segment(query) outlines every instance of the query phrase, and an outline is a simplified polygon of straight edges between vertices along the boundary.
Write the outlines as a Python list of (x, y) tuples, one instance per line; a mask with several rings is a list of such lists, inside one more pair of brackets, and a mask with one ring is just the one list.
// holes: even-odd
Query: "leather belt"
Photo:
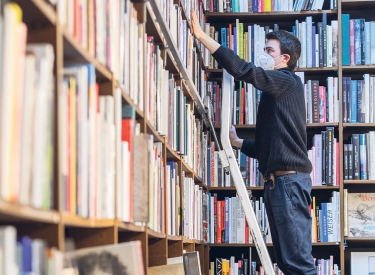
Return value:
[(272, 181), (272, 186), (274, 186), (274, 181), (276, 177), (278, 177), (289, 174), (295, 174), (298, 172), (296, 171), (275, 171), (271, 173), (270, 173), (263, 177), (263, 178), (265, 182), (270, 181)]

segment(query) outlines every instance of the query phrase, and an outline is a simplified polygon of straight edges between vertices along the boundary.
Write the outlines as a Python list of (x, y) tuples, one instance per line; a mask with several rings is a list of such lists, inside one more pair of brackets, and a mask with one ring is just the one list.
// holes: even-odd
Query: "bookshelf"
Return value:
[[(310, 68), (297, 67), (295, 72), (304, 72), (305, 79), (319, 79), (325, 86), (325, 77), (332, 76), (338, 78), (339, 104), (339, 118), (336, 122), (314, 123), (307, 123), (308, 143), (308, 148), (312, 147), (312, 137), (329, 126), (334, 127), (334, 136), (340, 144), (340, 151), (339, 167), (340, 179), (337, 186), (313, 186), (311, 195), (322, 201), (327, 200), (332, 191), (338, 191), (340, 199), (340, 242), (313, 242), (313, 248), (312, 253), (315, 258), (328, 258), (330, 254), (334, 256), (334, 263), (338, 264), (342, 274), (350, 274), (350, 251), (373, 251), (373, 238), (344, 237), (344, 189), (348, 189), (349, 193), (374, 192), (374, 180), (352, 180), (344, 179), (344, 150), (342, 144), (346, 143), (352, 134), (359, 133), (367, 133), (375, 130), (375, 123), (348, 123), (343, 120), (342, 78), (349, 75), (354, 79), (363, 79), (364, 74), (374, 75), (375, 69), (373, 64), (363, 65), (343, 65), (342, 54), (342, 14), (350, 14), (350, 19), (365, 18), (366, 22), (375, 20), (374, 13), (375, 1), (363, 1), (337, 0), (337, 9), (329, 9), (329, 1), (324, 1), (323, 10), (308, 11), (262, 12), (217, 12), (206, 8), (205, 15), (205, 23), (210, 23), (218, 33), (218, 40), (220, 44), (220, 29), (224, 27), (228, 28), (228, 24), (236, 25), (236, 18), (240, 23), (244, 23), (244, 33), (249, 25), (258, 24), (262, 26), (271, 26), (275, 23), (279, 24), (280, 28), (291, 31), (291, 27), (296, 20), (303, 21), (307, 16), (311, 16), (314, 23), (321, 21), (323, 13), (327, 15), (327, 24), (333, 20), (338, 20), (338, 66)], [(217, 258), (227, 258), (234, 255), (238, 261), (241, 253), (249, 254), (249, 249), (253, 244), (210, 243), (211, 263)], [(239, 124), (235, 125), (239, 138), (254, 138), (255, 130), (255, 124)], [(222, 199), (226, 196), (233, 197), (236, 190), (232, 187), (214, 187), (208, 186), (210, 193), (217, 193), (218, 198)], [(222, 76), (222, 68), (206, 67), (208, 81), (216, 82), (220, 84)], [(261, 196), (263, 187), (247, 187), (256, 197)], [(220, 125), (215, 120), (215, 130), (220, 133)], [(272, 259), (272, 244), (267, 244)], [(252, 249), (252, 255), (256, 254), (256, 250)], [(260, 260), (256, 260), (258, 266)]]
[[(166, 161), (174, 161), (177, 165), (177, 173), (183, 187), (182, 176), (190, 180), (204, 192), (209, 191), (204, 179), (198, 172), (198, 168), (191, 166), (180, 151), (170, 145), (166, 136), (160, 132), (149, 118), (145, 107), (138, 104), (129, 91), (122, 84), (115, 71), (105, 64), (95, 55), (95, 50), (89, 42), (86, 47), (69, 31), (68, 27), (61, 23), (59, 12), (64, 1), (60, 1), (55, 5), (49, 1), (39, 0), (15, 0), (23, 12), (22, 20), (28, 26), (27, 43), (50, 43), (53, 47), (55, 58), (53, 63), (54, 89), (56, 109), (54, 109), (54, 146), (55, 154), (53, 159), (52, 202), (51, 210), (41, 209), (0, 198), (0, 209), (1, 225), (12, 225), (16, 227), (18, 236), (27, 236), (31, 238), (40, 238), (48, 242), (48, 247), (55, 247), (61, 251), (65, 251), (65, 243), (67, 239), (73, 239), (76, 248), (82, 248), (113, 244), (137, 240), (141, 241), (145, 274), (148, 274), (148, 267), (167, 264), (167, 258), (182, 256), (184, 249), (188, 252), (199, 251), (201, 267), (203, 274), (208, 274), (209, 262), (209, 246), (200, 239), (182, 236), (181, 232), (174, 234), (167, 234), (168, 222), (166, 208), (166, 190), (165, 185), (161, 190), (162, 199), (157, 202), (161, 206), (160, 230), (152, 230), (145, 224), (140, 225), (133, 222), (125, 222), (118, 217), (112, 218), (81, 217), (77, 214), (63, 211), (64, 200), (63, 189), (65, 184), (61, 177), (60, 152), (61, 134), (59, 128), (57, 95), (61, 94), (63, 89), (61, 84), (64, 78), (64, 67), (89, 63), (94, 68), (99, 95), (116, 97), (116, 93), (120, 94), (122, 105), (128, 105), (133, 107), (135, 112), (135, 120), (139, 125), (140, 134), (147, 134), (153, 137), (153, 141), (161, 143), (161, 150), (162, 176), (166, 177)], [(125, 0), (128, 9), (133, 7), (136, 21), (143, 27), (143, 35), (153, 36), (155, 45), (159, 46), (163, 56), (164, 68), (171, 74), (174, 82), (179, 86), (192, 110), (191, 114), (205, 126), (209, 126), (202, 100), (197, 87), (191, 77), (181, 57), (178, 49), (172, 37), (167, 23), (156, 1), (134, 2)], [(140, 92), (147, 97), (146, 84), (148, 80), (145, 72), (143, 79), (144, 85)], [(188, 17), (182, 3), (178, 2), (184, 20)], [(93, 6), (95, 1), (81, 1), (87, 4), (89, 11)], [(177, 195), (183, 204), (183, 195), (182, 190)], [(126, 39), (125, 43), (128, 48), (130, 41)], [(202, 60), (197, 59), (197, 63), (203, 65)], [(88, 30), (88, 40), (92, 33)], [(116, 213), (116, 206), (111, 207)], [(116, 199), (111, 203), (115, 204)]]

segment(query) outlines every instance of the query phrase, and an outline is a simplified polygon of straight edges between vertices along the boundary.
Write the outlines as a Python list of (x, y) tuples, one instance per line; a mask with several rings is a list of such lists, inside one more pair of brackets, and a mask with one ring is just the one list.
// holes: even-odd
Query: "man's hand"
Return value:
[(232, 146), (239, 148), (241, 148), (242, 147), (243, 139), (238, 138), (235, 127), (232, 125), (230, 128), (229, 135), (230, 141)]
[(202, 37), (203, 32), (200, 26), (199, 20), (194, 9), (192, 9), (191, 14), (192, 31), (195, 37), (196, 37), (199, 41)]

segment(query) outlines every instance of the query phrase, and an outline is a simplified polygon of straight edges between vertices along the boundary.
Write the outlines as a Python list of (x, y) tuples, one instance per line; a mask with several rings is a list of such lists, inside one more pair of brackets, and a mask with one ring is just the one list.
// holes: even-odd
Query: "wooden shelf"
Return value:
[(181, 157), (178, 152), (175, 151), (167, 142), (168, 141), (165, 141), (165, 145), (167, 150), (167, 160), (170, 161), (180, 161), (181, 159)]
[(8, 202), (0, 199), (0, 220), (5, 222), (6, 221), (29, 221), (45, 223), (52, 224), (56, 224), (60, 222), (60, 216), (58, 211), (52, 210), (47, 210), (39, 209), (28, 206), (21, 205), (17, 203)]
[[(223, 243), (221, 244), (209, 244), (210, 247), (254, 247), (255, 245), (254, 243), (244, 244), (235, 244), (227, 243)], [(316, 242), (311, 244), (313, 245), (311, 246), (339, 246), (339, 243), (329, 242)], [(271, 243), (267, 243), (266, 246), (269, 247), (273, 247), (273, 244)]]
[[(208, 187), (208, 190), (211, 191), (234, 191), (237, 189), (233, 186), (231, 187)], [(262, 186), (251, 187), (247, 186), (246, 189), (249, 190), (257, 191), (264, 190), (264, 187)]]
[(238, 19), (242, 22), (250, 22), (269, 23), (270, 21), (274, 21), (278, 22), (285, 21), (289, 22), (293, 19), (305, 18), (306, 16), (321, 17), (323, 13), (327, 13), (329, 15), (337, 15), (337, 10), (318, 10), (314, 11), (308, 11), (294, 12), (296, 11), (288, 12), (233, 12), (229, 13), (223, 12), (205, 12), (206, 22), (215, 23), (222, 23), (233, 22), (233, 20)]
[(93, 228), (97, 228), (112, 227), (115, 225), (115, 220), (111, 219), (96, 219), (84, 218), (74, 215), (63, 213), (61, 215), (61, 219), (64, 226), (71, 227)]
[(120, 86), (119, 82), (117, 80), (116, 82), (116, 86), (121, 89), (121, 93), (126, 103), (134, 107), (135, 108), (136, 118), (137, 119), (142, 119), (144, 118), (144, 114), (140, 109), (133, 101), (130, 97)]
[[(213, 247), (255, 247), (255, 244), (254, 243), (242, 244), (243, 243), (239, 244), (227, 243), (224, 243), (220, 244), (210, 244), (208, 245), (212, 248)], [(271, 247), (274, 245), (271, 243), (267, 243), (266, 245), (267, 247)]]
[[(256, 127), (256, 125), (254, 124), (250, 125), (248, 124), (244, 125), (235, 125), (233, 126), (237, 129), (255, 129)], [(217, 125), (217, 124), (213, 127), (216, 129), (221, 129), (221, 125)]]
[(119, 231), (123, 231), (138, 232), (144, 232), (146, 231), (146, 227), (144, 226), (139, 226), (135, 225), (132, 223), (124, 222), (120, 220), (115, 220), (115, 224), (117, 227)]
[(190, 165), (186, 163), (182, 157), (181, 156), (182, 169), (185, 173), (185, 175), (188, 175), (194, 179), (194, 182), (206, 190), (208, 189), (208, 188), (201, 178), (196, 174), (192, 167), (190, 167)]
[(147, 119), (146, 123), (147, 129), (147, 133), (153, 135), (154, 137), (154, 142), (156, 141), (160, 142), (164, 142), (164, 137), (159, 134)]
[(96, 78), (99, 83), (112, 80), (112, 72), (98, 61), (98, 60), (89, 54), (87, 50), (83, 48), (73, 36), (65, 29), (63, 29), (64, 53), (64, 63), (90, 63), (94, 65), (96, 70)]
[(375, 238), (371, 237), (366, 238), (362, 237), (347, 237), (346, 240), (348, 242), (359, 242), (361, 243), (366, 242), (366, 243), (368, 242), (375, 243)]
[(357, 66), (342, 66), (342, 72), (343, 76), (349, 75), (352, 74), (359, 74), (368, 73), (372, 74), (375, 73), (375, 65), (359, 65)]
[(195, 240), (186, 238), (187, 237), (183, 237), (183, 239), (182, 237), (183, 243), (187, 243), (191, 244), (195, 243)]
[[(335, 123), (308, 123), (306, 124), (307, 128), (315, 128), (326, 127), (330, 126), (337, 127), (339, 126), (339, 123), (337, 122)], [(256, 127), (255, 123), (250, 125), (248, 124), (244, 125), (235, 125), (233, 126), (237, 129), (255, 129)], [(214, 127), (216, 128), (214, 129), (221, 129), (221, 126), (216, 124)], [(367, 126), (370, 124), (365, 124), (366, 126), (370, 127), (372, 126)], [(375, 123), (374, 126), (372, 127), (375, 127)]]
[(373, 0), (342, 0), (341, 3), (343, 11), (344, 9), (343, 13), (352, 11), (353, 10), (366, 10), (370, 9), (374, 10), (375, 8), (375, 1)]
[(180, 236), (167, 235), (167, 239), (170, 241), (181, 241), (182, 239), (182, 237)]
[(149, 238), (164, 239), (166, 238), (166, 234), (157, 232), (149, 228), (147, 228), (147, 233)]
[(53, 6), (46, 1), (40, 0), (14, 0), (13, 2), (17, 3), (21, 8), (23, 12), (22, 14), (23, 20), (28, 26), (33, 26), (36, 22), (40, 23), (38, 27), (44, 27), (50, 25), (56, 25), (57, 20), (57, 16)]
[(340, 188), (340, 186), (312, 186), (312, 189), (315, 190), (339, 190)]
[(339, 125), (339, 123), (337, 122), (335, 123), (307, 123), (307, 128), (312, 128), (327, 127), (338, 127)]
[(295, 71), (300, 72), (313, 72), (315, 73), (322, 72), (337, 71), (338, 69), (338, 67), (315, 67), (309, 68), (305, 67), (307, 68), (296, 68)]
[(344, 184), (356, 185), (369, 184), (375, 184), (375, 180), (344, 180)]
[(359, 127), (366, 128), (373, 128), (375, 127), (375, 123), (343, 123), (343, 127), (346, 128), (355, 128)]

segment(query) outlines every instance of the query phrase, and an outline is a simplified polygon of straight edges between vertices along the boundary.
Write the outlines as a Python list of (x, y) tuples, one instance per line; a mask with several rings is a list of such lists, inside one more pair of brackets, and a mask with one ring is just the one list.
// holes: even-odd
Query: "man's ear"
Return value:
[(284, 62), (285, 64), (289, 64), (288, 63), (290, 59), (290, 55), (288, 54), (284, 54), (282, 57), (282, 62)]

